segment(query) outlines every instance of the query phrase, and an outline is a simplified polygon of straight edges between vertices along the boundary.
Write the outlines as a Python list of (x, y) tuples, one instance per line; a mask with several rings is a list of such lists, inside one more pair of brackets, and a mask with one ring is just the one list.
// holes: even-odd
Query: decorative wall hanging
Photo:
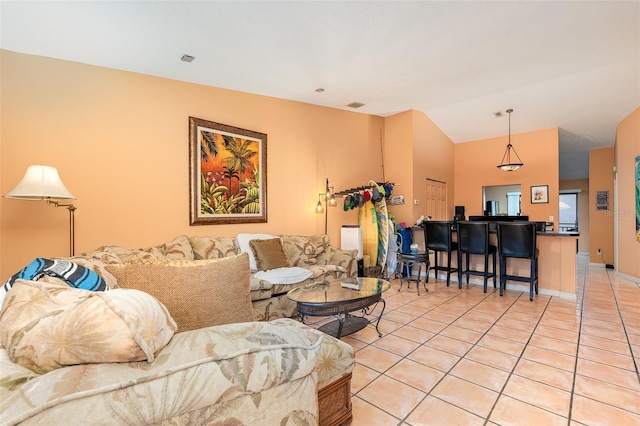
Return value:
[(247, 130), (192, 117), (189, 117), (190, 159), (190, 225), (226, 224), (241, 223), (267, 223), (267, 134)]
[(596, 205), (596, 210), (599, 211), (608, 211), (610, 207), (609, 196), (609, 191), (607, 190), (604, 190), (600, 191), (595, 191)]
[(531, 204), (549, 203), (548, 192), (548, 185), (541, 185), (537, 186), (531, 186)]

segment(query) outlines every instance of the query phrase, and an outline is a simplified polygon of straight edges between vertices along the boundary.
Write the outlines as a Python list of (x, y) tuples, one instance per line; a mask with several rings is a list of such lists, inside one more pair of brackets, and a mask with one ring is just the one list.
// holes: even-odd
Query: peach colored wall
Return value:
[(578, 251), (582, 253), (589, 253), (589, 240), (590, 236), (589, 229), (589, 179), (577, 179), (575, 180), (561, 180), (559, 184), (560, 190), (582, 190), (578, 194), (578, 224), (580, 235), (578, 238)]
[[(427, 178), (447, 183), (447, 217), (452, 219), (454, 212), (454, 169), (453, 165), (454, 159), (454, 143), (422, 112), (414, 111), (414, 146), (413, 163), (414, 171), (413, 188), (413, 199), (407, 199), (407, 203), (413, 206), (413, 224), (422, 215), (426, 215)], [(419, 200), (419, 205), (413, 204), (413, 200)]]
[(635, 158), (640, 155), (640, 107), (619, 123), (617, 131), (615, 161), (617, 169), (618, 200), (617, 211), (618, 224), (617, 247), (617, 269), (620, 273), (640, 279), (640, 242), (635, 239), (635, 222), (636, 208), (634, 175), (635, 171)]
[[(384, 131), (384, 119), (380, 117), (109, 69), (0, 50), (1, 127), (0, 136), (0, 190), (3, 195), (17, 184), (29, 164), (47, 164), (57, 167), (65, 184), (76, 197), (76, 252), (88, 251), (105, 244), (141, 247), (162, 243), (180, 234), (230, 236), (243, 232), (296, 233), (304, 234), (323, 233), (324, 215), (316, 214), (314, 209), (327, 176), (336, 191), (365, 184), (369, 178), (380, 178), (380, 130)], [(189, 226), (188, 120), (191, 116), (265, 133), (268, 137), (268, 224)], [(0, 280), (4, 280), (35, 257), (67, 256), (68, 250), (68, 211), (38, 202), (0, 199)], [(329, 209), (329, 236), (339, 246), (340, 225), (357, 222), (356, 210), (344, 213), (341, 207)], [(393, 170), (387, 172), (392, 181)]]
[[(614, 147), (594, 149), (589, 151), (589, 223), (590, 241), (589, 246), (590, 262), (595, 263), (614, 264), (614, 217), (613, 213), (615, 204), (614, 197), (614, 181), (613, 177), (614, 155)], [(596, 210), (596, 191), (605, 191), (609, 191), (609, 210), (605, 211), (600, 211)], [(601, 251), (601, 255), (596, 254), (599, 248)]]
[[(520, 184), (522, 192), (522, 215), (527, 215), (532, 221), (547, 221), (552, 215), (557, 226), (558, 215), (559, 167), (558, 144), (558, 128), (541, 130), (511, 135), (512, 144), (524, 164), (518, 171), (504, 172), (496, 167), (502, 158), (507, 144), (507, 136), (455, 144), (454, 149), (454, 184), (455, 205), (464, 205), (466, 216), (483, 215), (483, 186)], [(549, 203), (541, 204), (530, 204), (530, 186), (548, 185), (549, 193)]]
[[(385, 178), (395, 184), (393, 195), (405, 195), (405, 205), (388, 206), (388, 211), (394, 214), (399, 222), (405, 222), (409, 225), (414, 222), (413, 215), (412, 206), (409, 201), (413, 195), (413, 183), (414, 165), (412, 160), (413, 154), (413, 140), (414, 136), (413, 121), (413, 111), (407, 111), (390, 116), (385, 119), (384, 154), (385, 168)], [(395, 172), (391, 175), (388, 173), (391, 169)]]
[[(399, 222), (406, 222), (408, 226), (413, 225), (421, 215), (425, 214), (426, 178), (434, 179), (448, 183), (448, 209), (453, 216), (453, 143), (425, 114), (419, 111), (411, 110), (385, 118), (385, 169), (393, 171), (393, 182), (397, 184), (394, 190), (394, 195), (405, 195), (405, 204), (389, 206), (389, 211), (394, 213)], [(413, 204), (417, 198), (420, 204)]]

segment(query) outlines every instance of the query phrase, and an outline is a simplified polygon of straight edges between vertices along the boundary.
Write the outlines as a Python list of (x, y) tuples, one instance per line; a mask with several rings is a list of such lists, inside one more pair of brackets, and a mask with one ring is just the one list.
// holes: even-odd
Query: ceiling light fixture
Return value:
[[(509, 114), (509, 123), (508, 144), (500, 165), (496, 166), (500, 169), (504, 171), (514, 171), (518, 169), (523, 166), (522, 161), (513, 147), (511, 143), (511, 128), (510, 119), (513, 109), (509, 109), (505, 111)], [(516, 157), (518, 162), (512, 161), (511, 156), (512, 150)]]

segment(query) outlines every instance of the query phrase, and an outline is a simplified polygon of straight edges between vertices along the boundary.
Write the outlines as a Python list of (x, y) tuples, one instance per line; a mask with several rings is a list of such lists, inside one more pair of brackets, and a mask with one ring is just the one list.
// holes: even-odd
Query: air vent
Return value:
[(494, 114), (495, 118), (501, 118), (503, 115), (501, 111), (496, 112)]
[(347, 106), (351, 108), (359, 108), (365, 105), (364, 103), (357, 102), (353, 102), (347, 105)]
[(190, 55), (184, 54), (183, 54), (181, 58), (181, 61), (185, 62), (190, 63), (195, 59), (195, 57)]

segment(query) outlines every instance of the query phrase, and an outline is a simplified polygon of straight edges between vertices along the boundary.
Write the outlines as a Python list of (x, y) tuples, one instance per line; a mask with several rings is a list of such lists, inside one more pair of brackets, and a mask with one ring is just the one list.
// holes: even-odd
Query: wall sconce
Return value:
[(27, 200), (45, 201), (57, 207), (65, 207), (69, 210), (70, 216), (70, 256), (74, 256), (74, 212), (76, 208), (73, 204), (60, 204), (58, 200), (74, 200), (76, 199), (63, 184), (56, 168), (50, 166), (40, 165), (30, 165), (21, 181), (10, 191), (4, 195), (5, 198)]
[[(501, 164), (496, 167), (504, 171), (514, 171), (519, 169), (523, 165), (522, 161), (513, 147), (511, 143), (511, 128), (510, 119), (513, 109), (509, 109), (505, 111), (509, 114), (509, 123), (508, 144), (504, 155), (503, 156)], [(519, 162), (512, 161), (511, 158), (511, 150)]]
[[(328, 214), (327, 207), (337, 207), (337, 202), (335, 196), (333, 192), (333, 187), (329, 187), (329, 183), (328, 178), (326, 179), (325, 192), (323, 193), (318, 193), (318, 202), (316, 206), (316, 213), (320, 214), (325, 212), (325, 222), (324, 233), (327, 233), (328, 218)], [(322, 203), (323, 197), (325, 205), (324, 208)]]

